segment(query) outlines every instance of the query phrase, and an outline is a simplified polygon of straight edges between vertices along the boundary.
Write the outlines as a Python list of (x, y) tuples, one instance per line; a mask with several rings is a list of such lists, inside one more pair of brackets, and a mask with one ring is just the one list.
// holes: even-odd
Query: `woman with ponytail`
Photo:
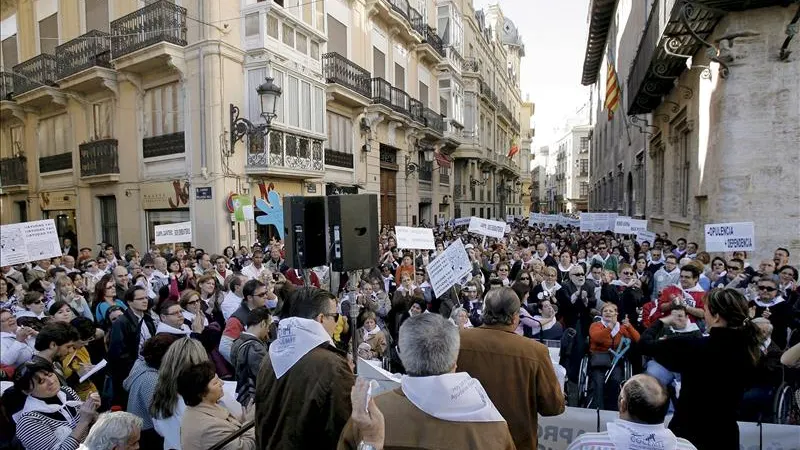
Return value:
[(705, 325), (709, 335), (701, 337), (688, 337), (679, 336), (664, 340), (657, 339), (663, 330), (671, 326), (672, 316), (667, 316), (657, 321), (642, 334), (639, 344), (642, 353), (653, 358), (669, 370), (681, 374), (681, 387), (673, 418), (669, 426), (676, 436), (687, 439), (700, 450), (706, 449), (733, 450), (739, 449), (739, 432), (736, 420), (738, 407), (747, 388), (751, 385), (757, 362), (760, 357), (758, 328), (749, 317), (748, 302), (742, 294), (732, 289), (713, 289), (704, 298)]

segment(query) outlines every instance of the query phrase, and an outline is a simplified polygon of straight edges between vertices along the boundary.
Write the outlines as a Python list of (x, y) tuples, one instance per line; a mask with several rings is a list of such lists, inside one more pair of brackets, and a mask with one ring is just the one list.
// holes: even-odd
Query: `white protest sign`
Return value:
[(705, 224), (706, 251), (711, 252), (755, 251), (754, 232), (754, 226), (753, 222), (742, 222), (736, 223)]
[(434, 293), (437, 297), (442, 295), (456, 283), (472, 270), (472, 264), (461, 240), (457, 238), (453, 243), (448, 246), (442, 254), (438, 256), (429, 263), (426, 268)]
[(468, 225), (470, 222), (471, 217), (467, 217), (465, 218), (455, 218), (453, 222), (455, 227)]
[(542, 214), (538, 213), (530, 213), (528, 222), (529, 226), (533, 226), (537, 225), (542, 222)]
[(59, 237), (55, 223), (53, 219), (42, 220), (10, 224), (0, 226), (0, 266), (6, 266), (55, 257), (62, 255)]
[(502, 238), (505, 233), (506, 223), (499, 221), (495, 221), (476, 217), (472, 217), (469, 223), (468, 232), (474, 233), (490, 237), (498, 238)]
[(507, 223), (511, 223), (514, 222), (515, 219), (513, 215), (507, 215), (506, 217), (506, 221)]
[(648, 222), (647, 220), (634, 219), (630, 219), (630, 234), (636, 234), (640, 231), (646, 231)]
[(594, 213), (582, 212), (579, 217), (579, 223), (580, 231), (586, 231), (584, 232), (592, 231), (593, 227)]
[(420, 228), (401, 226), (395, 226), (395, 233), (398, 247), (404, 249), (435, 249), (433, 230), (428, 228)]
[(154, 228), (155, 235), (154, 239), (156, 244), (165, 244), (191, 242), (192, 240), (192, 227), (191, 222), (181, 222), (172, 224), (156, 225)]
[(618, 213), (607, 213), (606, 216), (606, 222), (602, 230), (597, 230), (600, 231), (614, 231), (617, 217), (619, 216)]
[(645, 230), (641, 230), (636, 233), (636, 241), (640, 244), (646, 241), (652, 246), (654, 243), (656, 238), (656, 234), (657, 233)]
[(623, 234), (632, 234), (631, 227), (631, 222), (632, 218), (625, 216), (620, 216), (616, 218), (614, 229), (613, 228), (614, 233)]

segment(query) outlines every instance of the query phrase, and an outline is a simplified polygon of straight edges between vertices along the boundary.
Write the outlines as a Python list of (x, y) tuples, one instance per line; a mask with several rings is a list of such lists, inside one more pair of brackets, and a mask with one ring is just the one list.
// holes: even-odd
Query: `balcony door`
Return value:
[(380, 189), (381, 211), (381, 225), (395, 226), (397, 223), (397, 206), (396, 183), (396, 176), (397, 172), (389, 169), (380, 169)]

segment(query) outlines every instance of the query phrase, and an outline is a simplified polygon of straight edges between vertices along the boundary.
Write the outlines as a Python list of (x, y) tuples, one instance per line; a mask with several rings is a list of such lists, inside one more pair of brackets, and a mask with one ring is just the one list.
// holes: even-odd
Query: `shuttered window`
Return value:
[(104, 139), (113, 137), (113, 100), (108, 100), (106, 101), (93, 104), (93, 139)]
[(109, 13), (108, 0), (84, 0), (85, 6), (86, 27), (87, 31), (94, 30), (109, 32), (110, 30)]
[(328, 139), (326, 143), (326, 147), (335, 151), (345, 153), (352, 154), (353, 150), (352, 122), (348, 117), (331, 112), (327, 112), (328, 126)]
[(176, 82), (146, 90), (144, 101), (144, 137), (151, 137), (165, 135), (174, 133), (184, 131), (184, 124), (183, 105), (180, 84)]
[(14, 65), (19, 63), (18, 59), (17, 44), (17, 36), (16, 34), (2, 40), (2, 60), (3, 66), (6, 71), (11, 71)]
[(335, 52), (345, 57), (348, 57), (347, 46), (347, 27), (330, 15), (328, 15), (328, 52)]
[(71, 128), (68, 113), (55, 116), (40, 120), (37, 132), (38, 156), (43, 157), (71, 152)]
[(59, 45), (58, 32), (58, 14), (56, 13), (39, 21), (39, 27), (40, 45), (41, 53), (45, 53), (54, 55), (56, 47)]

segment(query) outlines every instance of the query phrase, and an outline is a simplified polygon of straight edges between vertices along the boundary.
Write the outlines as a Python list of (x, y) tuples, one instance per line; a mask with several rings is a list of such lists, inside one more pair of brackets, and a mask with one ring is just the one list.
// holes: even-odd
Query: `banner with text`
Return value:
[(420, 228), (401, 226), (395, 226), (395, 233), (398, 247), (404, 249), (435, 249), (433, 230), (429, 228)]
[(472, 217), (467, 217), (463, 218), (458, 218), (454, 219), (453, 223), (455, 227), (469, 225), (471, 218)]
[(41, 220), (10, 224), (0, 226), (0, 266), (8, 266), (43, 259), (62, 256), (61, 246), (54, 219)]
[(627, 216), (618, 216), (615, 221), (614, 233), (621, 234), (632, 234), (631, 227), (631, 222), (632, 218)]
[(496, 238), (503, 238), (506, 228), (506, 223), (500, 221), (496, 221), (475, 217), (471, 217), (468, 230), (469, 232)]
[(156, 225), (154, 228), (155, 234), (155, 244), (166, 244), (190, 242), (192, 241), (192, 226), (190, 221), (177, 223), (160, 225)]
[(646, 231), (648, 222), (647, 220), (634, 219), (630, 219), (630, 234), (636, 234), (640, 231)]
[(646, 241), (652, 246), (655, 242), (656, 237), (657, 237), (655, 232), (645, 230), (641, 230), (636, 233), (636, 239), (639, 244), (641, 244)]
[(443, 294), (472, 270), (472, 265), (463, 243), (460, 239), (456, 239), (453, 243), (449, 245), (441, 255), (430, 261), (426, 268), (434, 293), (437, 297)]
[(742, 222), (740, 223), (731, 223), (709, 224), (705, 224), (705, 235), (706, 243), (705, 250), (709, 252), (755, 251), (754, 226), (753, 222)]

